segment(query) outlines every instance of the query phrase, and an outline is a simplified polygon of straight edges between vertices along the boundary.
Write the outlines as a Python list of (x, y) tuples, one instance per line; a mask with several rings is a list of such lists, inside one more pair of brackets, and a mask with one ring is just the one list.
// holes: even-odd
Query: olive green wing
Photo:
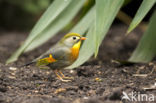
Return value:
[(38, 58), (36, 60), (36, 65), (39, 66), (45, 66), (51, 63), (58, 62), (56, 61), (63, 60), (68, 60), (69, 55), (68, 57), (70, 50), (68, 48), (64, 47), (56, 47), (58, 48), (53, 48), (42, 55)]
[(49, 57), (47, 57), (37, 60), (36, 66), (37, 65), (38, 66), (45, 66), (49, 64), (50, 63), (56, 62), (57, 60), (53, 58), (52, 54), (49, 54)]

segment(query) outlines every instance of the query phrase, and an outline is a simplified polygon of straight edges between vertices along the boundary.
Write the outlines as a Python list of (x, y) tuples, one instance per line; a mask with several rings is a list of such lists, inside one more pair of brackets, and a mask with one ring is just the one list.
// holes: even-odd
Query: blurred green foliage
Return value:
[(40, 16), (45, 10), (52, 2), (54, 0), (0, 0), (0, 28), (5, 29), (12, 30), (16, 29), (21, 30), (30, 30), (33, 26)]
[(13, 5), (15, 5), (19, 7), (25, 11), (29, 13), (35, 14), (39, 14), (37, 13), (41, 12), (41, 10), (43, 10), (48, 7), (51, 2), (51, 0), (4, 0), (7, 2)]

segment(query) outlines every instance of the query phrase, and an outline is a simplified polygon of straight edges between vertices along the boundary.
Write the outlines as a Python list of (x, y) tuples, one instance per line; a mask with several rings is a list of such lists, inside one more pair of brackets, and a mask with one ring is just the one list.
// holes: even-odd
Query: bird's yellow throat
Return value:
[(81, 41), (79, 41), (79, 42), (75, 44), (72, 48), (77, 49), (79, 50), (81, 43)]
[(81, 46), (81, 41), (80, 41), (74, 45), (71, 49), (72, 53), (72, 54), (71, 58), (72, 56), (72, 60), (76, 60), (79, 54), (80, 44)]

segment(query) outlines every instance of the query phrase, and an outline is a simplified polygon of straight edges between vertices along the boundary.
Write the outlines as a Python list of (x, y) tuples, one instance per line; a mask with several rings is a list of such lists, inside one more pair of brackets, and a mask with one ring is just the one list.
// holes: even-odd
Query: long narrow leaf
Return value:
[(75, 26), (74, 27), (70, 32), (73, 32), (78, 33), (82, 35), (84, 35), (84, 34), (89, 28), (91, 24), (95, 18), (95, 7), (92, 7), (88, 12), (82, 19), (83, 20), (79, 21), (79, 23)]
[(70, 22), (80, 9), (83, 5), (85, 1), (83, 0), (73, 0), (69, 6), (68, 4), (68, 7), (56, 18), (54, 22), (50, 24), (47, 28), (34, 39), (28, 47), (28, 48), (25, 49), (25, 52), (29, 51), (39, 46), (44, 43), (48, 40), (58, 32)]
[(129, 61), (134, 62), (145, 62), (145, 63), (150, 61), (152, 60), (155, 55), (156, 57), (156, 39), (155, 41), (156, 37), (156, 27), (155, 29), (156, 25), (156, 11), (155, 11), (151, 19), (147, 30), (141, 39), (136, 49), (133, 53), (129, 60)]
[(156, 1), (156, 0), (144, 0), (138, 10), (135, 16), (128, 29), (127, 33), (131, 32), (135, 27), (136, 29), (136, 27), (142, 20), (145, 16), (155, 3)]
[(45, 12), (40, 19), (36, 24), (32, 30), (29, 36), (31, 39), (32, 37), (32, 35), (37, 35), (43, 31), (51, 22), (55, 20), (58, 15), (68, 6), (70, 5), (68, 4), (70, 4), (72, 0), (68, 0), (68, 2), (67, 2), (60, 0), (54, 0), (54, 1)]
[(94, 35), (95, 41), (94, 41), (96, 45), (95, 56), (96, 57), (98, 53), (99, 47), (102, 41), (111, 25), (118, 12), (122, 5), (124, 1), (125, 0), (96, 0), (96, 10), (95, 29), (96, 27), (95, 31), (96, 35)]

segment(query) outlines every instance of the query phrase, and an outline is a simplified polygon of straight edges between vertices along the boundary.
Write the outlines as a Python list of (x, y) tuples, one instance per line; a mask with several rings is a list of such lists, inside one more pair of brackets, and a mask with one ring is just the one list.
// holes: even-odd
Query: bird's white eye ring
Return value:
[(73, 37), (73, 40), (76, 40), (76, 37)]

